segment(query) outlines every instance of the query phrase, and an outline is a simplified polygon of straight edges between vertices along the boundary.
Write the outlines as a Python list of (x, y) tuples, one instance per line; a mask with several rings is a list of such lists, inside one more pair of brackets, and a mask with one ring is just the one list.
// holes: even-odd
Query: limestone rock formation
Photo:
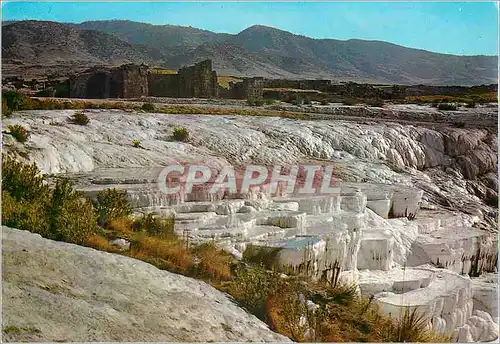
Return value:
[[(91, 121), (86, 127), (70, 125), (64, 120), (72, 111), (23, 112), (3, 121), (7, 124), (22, 124), (31, 132), (30, 141), (21, 145), (5, 134), (4, 149), (11, 154), (25, 153), (45, 172), (65, 174), (75, 180), (78, 188), (91, 197), (104, 188), (125, 189), (136, 213), (153, 213), (159, 216), (175, 215), (175, 231), (188, 234), (192, 242), (213, 241), (240, 259), (244, 250), (251, 245), (258, 250), (277, 249), (276, 264), (285, 271), (302, 272), (316, 278), (359, 283), (361, 293), (373, 296), (388, 314), (417, 307), (429, 314), (428, 327), (437, 331), (467, 341), (492, 340), (498, 335), (498, 309), (486, 305), (495, 300), (496, 284), (488, 282), (495, 278), (498, 253), (495, 222), (498, 212), (494, 199), (497, 182), (497, 149), (491, 144), (498, 139), (492, 129), (464, 129), (447, 126), (436, 128), (379, 121), (366, 123), (336, 120), (324, 113), (325, 119), (310, 121), (268, 117), (148, 114), (144, 116), (120, 111), (86, 111)], [(269, 183), (230, 198), (223, 192), (211, 194), (203, 187), (185, 197), (181, 194), (167, 195), (158, 190), (158, 178), (164, 165), (190, 162), (205, 163), (215, 170), (229, 164), (237, 165), (252, 164), (281, 165), (301, 163), (332, 164), (339, 192), (326, 195), (301, 195), (269, 192)], [(184, 126), (190, 129), (191, 139), (185, 143), (174, 142), (169, 139), (173, 126)], [(144, 150), (133, 147), (130, 142), (139, 139)], [(483, 273), (491, 273), (493, 277), (485, 281)], [(418, 116), (434, 115), (419, 111)]]
[(203, 282), (158, 269), (151, 265), (138, 260), (70, 244), (43, 239), (39, 235), (2, 226), (3, 276), (3, 339), (9, 341), (183, 341), (288, 341), (288, 339), (269, 330), (267, 325), (237, 306), (225, 295)]

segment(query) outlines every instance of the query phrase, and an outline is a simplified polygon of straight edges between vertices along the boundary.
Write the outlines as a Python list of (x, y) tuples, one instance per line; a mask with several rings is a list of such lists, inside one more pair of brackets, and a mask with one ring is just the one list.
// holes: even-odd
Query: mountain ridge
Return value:
[[(69, 46), (75, 60), (113, 64), (118, 61), (141, 62), (160, 67), (177, 68), (210, 58), (219, 74), (243, 76), (260, 76), (274, 78), (353, 80), (368, 80), (379, 83), (465, 85), (496, 83), (498, 72), (497, 57), (485, 55), (472, 56), (445, 54), (407, 47), (384, 41), (355, 39), (343, 40), (328, 38), (316, 39), (263, 25), (253, 25), (236, 34), (219, 33), (185, 26), (159, 25), (122, 20), (90, 21), (77, 24), (45, 21), (17, 21), (2, 26), (2, 37), (6, 48), (2, 47), (3, 58), (17, 59), (25, 63), (42, 62), (67, 56), (67, 45), (51, 40), (43, 39), (37, 43), (31, 38), (50, 34), (51, 30), (67, 30), (64, 35), (71, 38)], [(40, 60), (40, 54), (46, 58)]]

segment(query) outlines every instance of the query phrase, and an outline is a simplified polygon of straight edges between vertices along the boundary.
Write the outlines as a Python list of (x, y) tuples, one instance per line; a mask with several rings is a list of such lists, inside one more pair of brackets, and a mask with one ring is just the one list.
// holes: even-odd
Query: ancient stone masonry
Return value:
[(150, 96), (165, 97), (197, 98), (217, 98), (219, 95), (219, 87), (217, 83), (217, 76), (216, 72), (212, 70), (212, 64), (211, 60), (206, 60), (191, 66), (181, 68), (177, 74), (171, 74), (149, 73), (148, 77), (149, 93)]
[(138, 66), (131, 64), (123, 65), (120, 68), (123, 81), (123, 87), (122, 91), (123, 95), (123, 98), (133, 98), (137, 97), (146, 96), (149, 94), (148, 90), (147, 67), (143, 65), (142, 66)]
[(225, 90), (221, 93), (221, 97), (235, 99), (245, 99), (253, 101), (263, 99), (263, 91), (264, 79), (261, 77), (256, 77), (252, 78), (246, 78), (240, 82), (229, 82), (229, 90)]
[(147, 65), (140, 65), (129, 64), (114, 68), (101, 68), (99, 67), (90, 69), (83, 73), (69, 77), (69, 93), (70, 97), (79, 98), (131, 98), (147, 96), (148, 92)]
[(211, 98), (218, 98), (218, 91), (217, 76), (216, 72), (212, 70), (212, 60), (206, 60), (196, 64), (193, 66), (181, 68), (178, 72), (179, 84), (179, 97)]
[(178, 74), (164, 74), (150, 73), (148, 76), (149, 95), (156, 97), (179, 97), (179, 78)]
[(263, 88), (287, 88), (308, 90), (315, 90), (326, 91), (331, 86), (332, 82), (331, 80), (299, 80), (277, 79), (264, 79), (263, 82)]
[(264, 79), (256, 77), (257, 78), (249, 78), (244, 80), (243, 83), (243, 87), (245, 91), (246, 95), (246, 99), (251, 100), (261, 100), (263, 97), (263, 84)]

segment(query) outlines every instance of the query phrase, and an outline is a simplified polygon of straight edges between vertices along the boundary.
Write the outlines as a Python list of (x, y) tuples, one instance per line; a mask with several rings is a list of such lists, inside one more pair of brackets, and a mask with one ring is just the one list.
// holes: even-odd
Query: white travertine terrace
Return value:
[[(496, 268), (498, 252), (496, 234), (473, 227), (492, 211), (472, 190), (485, 190), (485, 180), (495, 181), (497, 164), (496, 135), (482, 129), (447, 128), (440, 130), (380, 121), (369, 125), (332, 120), (300, 121), (291, 119), (238, 116), (139, 115), (107, 110), (87, 111), (91, 121), (86, 127), (69, 125), (65, 119), (73, 111), (49, 111), (29, 112), (4, 120), (5, 124), (21, 124), (31, 131), (30, 141), (23, 146), (4, 135), (4, 149), (27, 151), (40, 168), (46, 173), (65, 173), (77, 181), (77, 187), (91, 197), (104, 188), (125, 189), (136, 214), (152, 212), (160, 216), (175, 215), (175, 228), (179, 234), (188, 235), (191, 242), (214, 241), (240, 259), (248, 245), (258, 249), (277, 248), (277, 265), (314, 277), (358, 283), (360, 291), (365, 296), (373, 295), (384, 311), (396, 316), (406, 309), (416, 308), (428, 316), (428, 326), (436, 331), (454, 335), (460, 341), (491, 341), (498, 337), (498, 318), (497, 299)], [(266, 187), (256, 188), (234, 199), (200, 189), (189, 195), (167, 195), (158, 190), (156, 182), (162, 166), (180, 162), (206, 163), (218, 168), (230, 164), (290, 164), (313, 161), (333, 163), (339, 178), (340, 192), (336, 194), (321, 196), (270, 194)], [(169, 137), (174, 126), (189, 127), (192, 138), (189, 143), (171, 142)], [(144, 149), (133, 148), (130, 142), (139, 139)]]

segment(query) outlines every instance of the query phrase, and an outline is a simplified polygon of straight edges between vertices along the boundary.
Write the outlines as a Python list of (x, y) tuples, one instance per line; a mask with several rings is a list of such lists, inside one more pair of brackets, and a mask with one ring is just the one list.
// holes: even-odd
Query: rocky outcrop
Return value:
[[(208, 163), (215, 166), (252, 163), (272, 165), (305, 162), (328, 161), (336, 166), (335, 173), (338, 178), (353, 182), (394, 183), (416, 186), (424, 191), (423, 199), (426, 203), (445, 206), (485, 216), (495, 211), (497, 155), (496, 148), (496, 133), (483, 129), (462, 129), (449, 127), (437, 130), (418, 126), (379, 122), (371, 124), (361, 124), (344, 121), (319, 120), (298, 122), (290, 119), (261, 117), (203, 116), (150, 114), (139, 116), (120, 111), (100, 110), (85, 110), (91, 122), (85, 128), (68, 124), (66, 118), (74, 112), (66, 111), (23, 112), (4, 120), (4, 125), (20, 123), (31, 132), (30, 140), (24, 145), (18, 144), (9, 134), (3, 137), (4, 149), (9, 152), (18, 151), (28, 156), (46, 173), (77, 173), (103, 169), (164, 166), (174, 162), (187, 162)], [(173, 126), (184, 126), (192, 133), (190, 143), (172, 142), (170, 138)], [(138, 139), (144, 149), (133, 148), (131, 141)], [(369, 206), (383, 206), (382, 201)]]
[(266, 325), (234, 304), (227, 296), (203, 282), (160, 270), (149, 264), (131, 258), (99, 251), (75, 245), (43, 239), (39, 235), (2, 226), (3, 278), (2, 310), (3, 314), (3, 339), (9, 341), (179, 341), (289, 341), (284, 337), (270, 331)]
[[(493, 297), (494, 288), (476, 283), (471, 286), (470, 276), (496, 271), (497, 244), (494, 235), (477, 227), (496, 231), (496, 223), (485, 221), (497, 217), (496, 204), (487, 200), (495, 195), (496, 171), (496, 134), (485, 129), (433, 128), (382, 122), (364, 124), (326, 120), (309, 121), (268, 117), (146, 114), (142, 115), (107, 110), (86, 112), (92, 121), (85, 127), (70, 125), (64, 120), (72, 111), (24, 112), (4, 120), (8, 124), (20, 123), (31, 132), (30, 140), (23, 146), (4, 134), (4, 148), (11, 154), (26, 155), (46, 172), (67, 174), (77, 182), (77, 187), (89, 196), (104, 188), (114, 187), (126, 190), (136, 212), (155, 213), (160, 216), (175, 214), (175, 228), (178, 233), (187, 234), (194, 243), (210, 240), (223, 247), (239, 259), (249, 245), (261, 252), (271, 249), (277, 266), (287, 272), (304, 272), (315, 278), (360, 282), (361, 289), (373, 294), (387, 313), (419, 307), (432, 316), (428, 326), (446, 334), (454, 333), (461, 340), (490, 340), (499, 334), (491, 329), (496, 325), (486, 312), (495, 311), (483, 305)], [(264, 164), (269, 166), (302, 163), (333, 165), (334, 177), (340, 178), (338, 192), (324, 195), (271, 194), (267, 183), (245, 193), (228, 195), (223, 192), (211, 194), (203, 187), (185, 197), (179, 194), (169, 196), (160, 192), (157, 182), (163, 165), (188, 162), (204, 163), (214, 170), (226, 165)], [(191, 139), (186, 143), (173, 142), (170, 138), (173, 126), (184, 126), (191, 132)], [(134, 139), (140, 140), (142, 149), (131, 146)]]

